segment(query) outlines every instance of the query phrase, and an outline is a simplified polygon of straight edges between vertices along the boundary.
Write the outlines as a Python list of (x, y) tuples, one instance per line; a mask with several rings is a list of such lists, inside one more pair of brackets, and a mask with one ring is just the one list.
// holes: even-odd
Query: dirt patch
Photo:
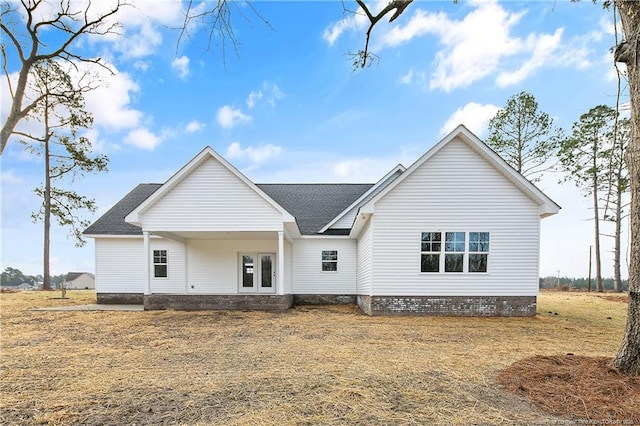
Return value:
[(610, 301), (622, 303), (628, 303), (628, 298), (626, 294), (615, 295), (617, 296), (609, 295), (599, 295), (598, 297), (605, 300)]
[(592, 357), (566, 355), (562, 356), (535, 356), (518, 361), (505, 370), (498, 378), (499, 382), (508, 390), (525, 397), (536, 406), (552, 414), (596, 421), (602, 424), (640, 424), (640, 377), (631, 377), (623, 375), (611, 366), (612, 359), (607, 357)]

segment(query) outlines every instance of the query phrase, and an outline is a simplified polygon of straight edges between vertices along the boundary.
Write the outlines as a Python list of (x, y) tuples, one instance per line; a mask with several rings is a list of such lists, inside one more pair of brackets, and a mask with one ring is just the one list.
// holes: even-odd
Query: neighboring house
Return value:
[(84, 290), (95, 289), (95, 275), (87, 272), (69, 272), (65, 277), (64, 281), (64, 285), (66, 289), (73, 290)]
[(461, 125), (406, 169), (399, 165), (375, 184), (255, 184), (208, 146), (163, 184), (140, 184), (85, 231), (85, 236), (95, 238), (97, 299), (99, 303), (143, 303), (146, 309), (285, 309), (297, 303), (356, 302), (366, 314), (407, 314), (509, 316), (535, 315), (539, 267), (540, 219), (557, 213), (560, 207), (512, 168), (466, 128)]

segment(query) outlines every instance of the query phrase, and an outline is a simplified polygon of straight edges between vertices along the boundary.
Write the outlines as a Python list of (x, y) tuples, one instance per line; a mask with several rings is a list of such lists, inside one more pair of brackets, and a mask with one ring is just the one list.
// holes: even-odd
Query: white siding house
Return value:
[(96, 239), (96, 287), (99, 303), (144, 303), (146, 309), (285, 309), (296, 303), (356, 302), (367, 314), (498, 315), (531, 315), (535, 313), (538, 277), (540, 219), (558, 212), (560, 208), (462, 125), (430, 149), (408, 169), (398, 165), (375, 184), (254, 184), (211, 148), (207, 147), (165, 183), (139, 185), (84, 233)]

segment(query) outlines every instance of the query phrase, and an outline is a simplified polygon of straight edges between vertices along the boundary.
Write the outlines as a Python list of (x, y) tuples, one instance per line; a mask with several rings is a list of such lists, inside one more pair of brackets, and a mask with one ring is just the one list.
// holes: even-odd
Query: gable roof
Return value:
[(444, 147), (454, 139), (462, 140), (500, 172), (504, 176), (539, 205), (540, 215), (543, 218), (558, 213), (560, 206), (514, 169), (498, 154), (483, 142), (463, 125), (460, 125), (441, 140), (418, 159), (400, 176), (359, 209), (363, 213), (373, 213), (373, 207), (376, 202), (392, 190)]
[(354, 209), (358, 209), (381, 191), (394, 180), (407, 170), (402, 164), (398, 164), (389, 172), (368, 190), (340, 213), (334, 217), (331, 221), (324, 226), (319, 232), (325, 232), (329, 229), (342, 218)]
[(142, 231), (140, 227), (126, 222), (125, 217), (145, 200), (162, 186), (162, 184), (153, 183), (151, 184), (139, 184), (95, 222), (86, 229), (82, 234), (89, 235), (142, 235)]
[(295, 218), (285, 209), (268, 196), (243, 174), (209, 146), (207, 146), (198, 154), (170, 178), (156, 191), (143, 201), (124, 218), (128, 223), (139, 224), (140, 220), (140, 215), (149, 209), (159, 200), (201, 164), (209, 158), (213, 158), (226, 168), (239, 179), (282, 214), (283, 218), (283, 222), (295, 222)]
[(86, 274), (92, 278), (95, 278), (94, 274), (86, 272), (70, 272), (66, 274), (65, 279), (66, 282), (70, 282), (73, 281), (81, 276)]
[[(320, 233), (324, 226), (370, 189), (374, 184), (258, 184), (257, 186), (288, 211), (295, 217), (302, 235), (312, 235)], [(348, 229), (343, 232), (336, 232), (339, 234), (348, 235)]]

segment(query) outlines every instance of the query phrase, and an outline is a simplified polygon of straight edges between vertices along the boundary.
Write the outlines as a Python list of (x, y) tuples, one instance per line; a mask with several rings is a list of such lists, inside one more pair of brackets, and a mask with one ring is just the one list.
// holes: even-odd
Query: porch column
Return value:
[(144, 265), (145, 265), (145, 282), (144, 295), (151, 295), (151, 287), (150, 272), (151, 266), (150, 245), (150, 241), (149, 232), (143, 232), (143, 242), (145, 257)]
[(284, 238), (283, 231), (278, 231), (278, 256), (277, 277), (278, 295), (285, 295), (284, 288)]

